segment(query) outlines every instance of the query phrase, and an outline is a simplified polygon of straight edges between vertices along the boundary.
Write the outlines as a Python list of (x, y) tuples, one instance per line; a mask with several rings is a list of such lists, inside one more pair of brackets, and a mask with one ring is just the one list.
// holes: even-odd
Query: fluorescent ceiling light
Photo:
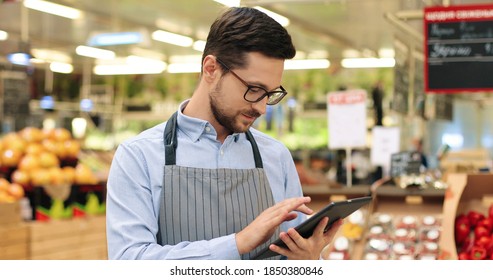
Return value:
[(13, 53), (7, 54), (7, 60), (13, 64), (27, 66), (31, 65), (30, 62), (31, 56), (27, 53), (20, 52), (18, 53)]
[(189, 47), (193, 45), (193, 39), (189, 37), (161, 30), (157, 30), (152, 33), (152, 38), (155, 40), (163, 42), (180, 46), (185, 47)]
[(391, 58), (346, 58), (341, 61), (342, 66), (345, 68), (390, 68), (395, 66), (395, 59)]
[(63, 73), (67, 74), (68, 73), (72, 73), (73, 71), (73, 67), (71, 64), (58, 62), (52, 62), (50, 65), (50, 69), (52, 72)]
[(108, 50), (90, 47), (81, 45), (76, 48), (76, 53), (81, 56), (83, 56), (101, 59), (114, 59), (115, 57), (115, 52)]
[(71, 56), (64, 52), (54, 50), (46, 49), (33, 49), (31, 50), (35, 58), (45, 61), (43, 62), (57, 62), (68, 63), (72, 63), (72, 59)]
[(73, 8), (61, 5), (46, 1), (38, 0), (24, 0), (23, 3), (25, 7), (43, 12), (55, 15), (72, 19), (76, 19), (81, 17), (82, 13), (81, 11)]
[(31, 45), (27, 42), (23, 41), (19, 42), (18, 48), (13, 52), (7, 54), (7, 60), (14, 64), (27, 66), (32, 65), (30, 61), (33, 57), (30, 46)]
[(0, 30), (0, 41), (3, 41), (8, 39), (8, 33), (4, 31)]
[(240, 5), (241, 0), (214, 0), (214, 1), (229, 7), (239, 7)]
[(149, 43), (148, 33), (145, 31), (131, 31), (127, 32), (123, 32), (103, 33), (98, 33), (91, 36), (87, 44), (90, 46), (104, 46), (121, 45), (136, 44), (145, 43)]
[(93, 69), (93, 73), (97, 75), (124, 75), (147, 74), (158, 74), (162, 73), (165, 69), (165, 67), (138, 65), (140, 66), (130, 65), (96, 65)]
[(283, 16), (266, 9), (259, 6), (255, 6), (254, 8), (258, 10), (263, 12), (272, 18), (284, 27), (288, 26), (290, 22), (289, 19)]
[(285, 71), (286, 70), (292, 70), (311, 69), (325, 69), (329, 67), (330, 65), (330, 61), (326, 59), (307, 59), (303, 60), (286, 60), (284, 64)]
[(172, 63), (194, 63), (201, 64), (202, 56), (200, 55), (173, 55), (175, 56), (171, 56), (169, 60), (171, 64)]
[(93, 69), (94, 74), (99, 75), (119, 75), (142, 74), (158, 74), (163, 72), (167, 68), (167, 64), (165, 62), (153, 59), (140, 57), (136, 56), (130, 56), (126, 58), (118, 58), (114, 60), (110, 61), (101, 60), (96, 61), (96, 65)]
[(172, 73), (200, 73), (201, 71), (201, 64), (199, 63), (171, 63), (168, 67), (167, 72)]
[(193, 43), (193, 49), (197, 51), (203, 52), (205, 48), (206, 42), (207, 41), (202, 40), (198, 40)]

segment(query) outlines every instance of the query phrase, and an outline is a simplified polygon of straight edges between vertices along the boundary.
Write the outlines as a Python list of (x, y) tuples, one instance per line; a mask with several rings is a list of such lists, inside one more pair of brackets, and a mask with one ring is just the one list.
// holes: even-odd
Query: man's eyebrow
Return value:
[(268, 90), (268, 86), (261, 82), (252, 82), (246, 81), (249, 85), (254, 86), (260, 87), (268, 92), (275, 90), (280, 88), (281, 85), (278, 86), (273, 88), (274, 89)]

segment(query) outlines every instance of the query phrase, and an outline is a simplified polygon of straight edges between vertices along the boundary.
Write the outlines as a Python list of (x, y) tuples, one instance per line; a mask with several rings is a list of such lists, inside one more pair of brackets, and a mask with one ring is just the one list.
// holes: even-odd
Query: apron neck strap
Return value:
[(165, 165), (176, 165), (176, 149), (178, 144), (177, 139), (177, 132), (176, 134), (177, 126), (177, 112), (175, 112), (170, 118), (167, 123), (163, 135), (165, 151)]
[(250, 130), (247, 130), (245, 134), (246, 134), (247, 141), (248, 140), (249, 140), (252, 146), (254, 156), (255, 164), (256, 168), (263, 168), (263, 164), (261, 156), (259, 151), (258, 146)]
[[(178, 112), (175, 112), (169, 119), (164, 130), (163, 135), (165, 151), (165, 165), (176, 165), (176, 149), (178, 144), (177, 137), (177, 116)], [(253, 151), (255, 163), (256, 168), (263, 168), (263, 165), (261, 156), (256, 142), (253, 136), (248, 129), (245, 134), (248, 141), (251, 143)]]

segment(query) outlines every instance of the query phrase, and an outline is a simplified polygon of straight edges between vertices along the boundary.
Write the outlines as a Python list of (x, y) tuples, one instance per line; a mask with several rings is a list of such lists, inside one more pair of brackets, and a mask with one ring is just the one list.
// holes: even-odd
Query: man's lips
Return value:
[(257, 113), (242, 113), (243, 116), (249, 119), (255, 120), (256, 119), (261, 115)]

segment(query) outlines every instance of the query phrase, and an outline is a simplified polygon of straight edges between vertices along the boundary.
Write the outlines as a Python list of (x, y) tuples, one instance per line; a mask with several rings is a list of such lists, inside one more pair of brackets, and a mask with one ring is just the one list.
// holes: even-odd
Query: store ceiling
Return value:
[[(81, 69), (87, 58), (75, 55), (75, 48), (79, 45), (86, 45), (92, 32), (114, 32), (146, 30), (150, 33), (158, 29), (162, 29), (190, 36), (196, 39), (205, 39), (211, 23), (226, 6), (210, 0), (188, 0), (184, 1), (168, 0), (53, 0), (53, 2), (82, 10), (85, 16), (81, 19), (73, 20), (24, 8), (19, 0), (2, 0), (0, 6), (0, 29), (9, 33), (9, 40), (0, 41), (0, 53), (3, 59), (5, 54), (18, 48), (18, 42), (27, 38), (33, 48), (46, 48), (66, 52), (72, 57), (75, 69)], [(393, 49), (396, 41), (422, 49), (422, 9), (426, 6), (447, 4), (456, 5), (492, 2), (477, 0), (319, 0), (292, 0), (264, 1), (244, 0), (241, 5), (252, 6), (261, 6), (288, 17), (292, 22), (287, 28), (293, 37), (294, 43), (300, 53), (319, 56), (325, 52), (333, 65), (337, 65), (345, 49), (356, 49), (366, 55), (378, 55), (379, 49)], [(147, 44), (143, 44), (138, 47), (163, 53), (166, 58), (176, 55), (201, 55), (190, 47), (181, 47), (151, 40)], [(123, 56), (129, 55), (130, 45), (109, 48)], [(22, 9), (27, 10), (27, 17), (22, 17)]]

